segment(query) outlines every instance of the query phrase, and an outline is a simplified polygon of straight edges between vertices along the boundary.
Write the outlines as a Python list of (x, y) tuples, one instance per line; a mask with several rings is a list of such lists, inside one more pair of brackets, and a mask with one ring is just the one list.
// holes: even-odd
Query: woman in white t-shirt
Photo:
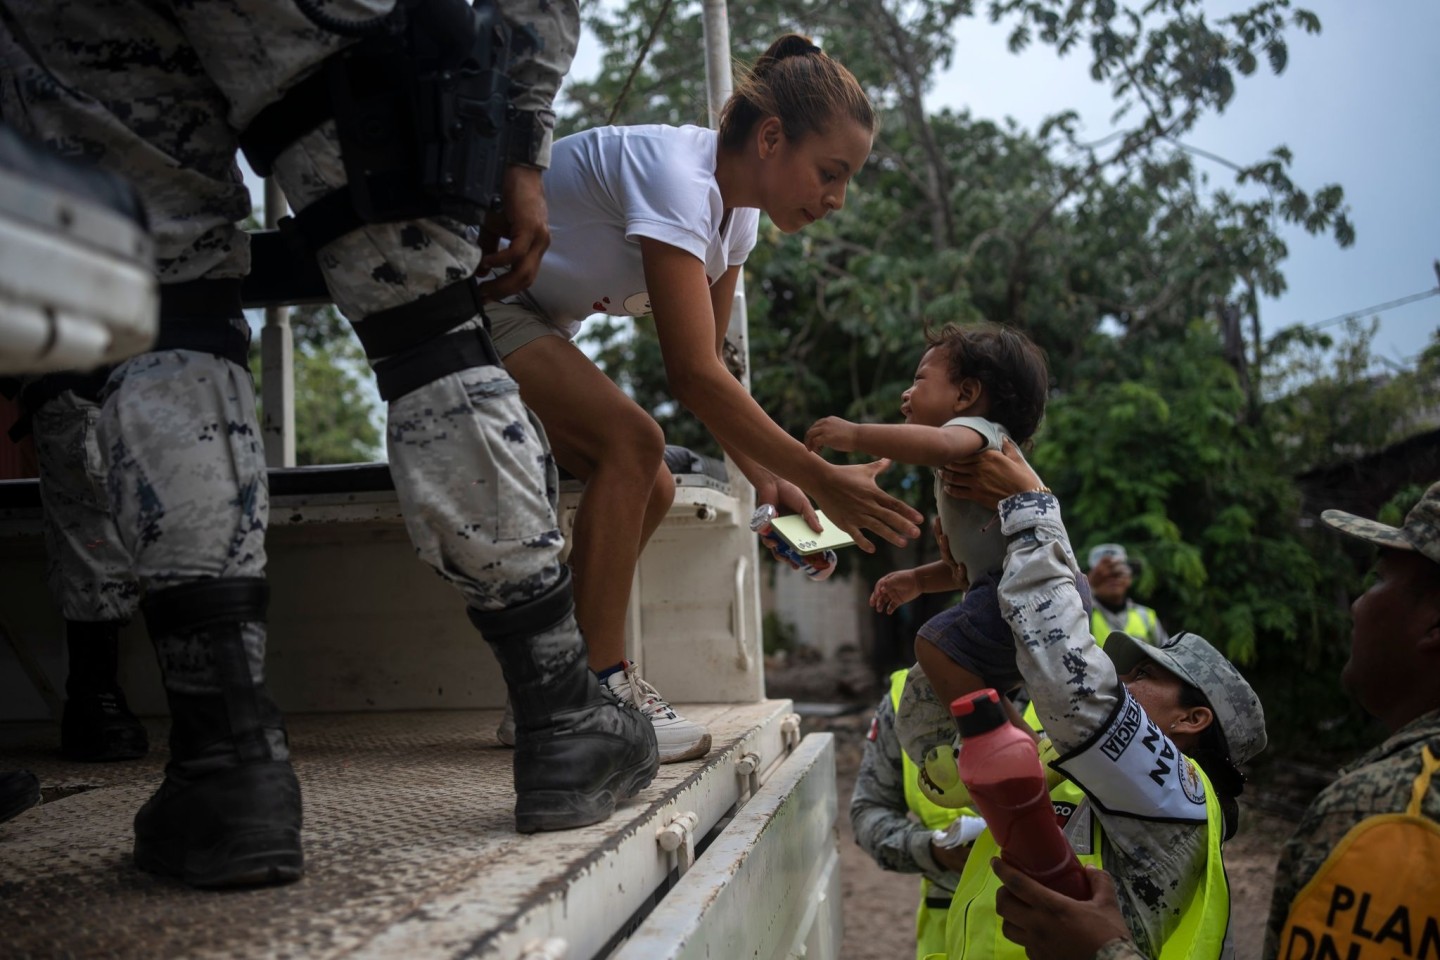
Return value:
[(723, 364), (721, 353), (740, 267), (754, 246), (761, 209), (783, 232), (794, 232), (842, 206), (847, 183), (869, 156), (877, 122), (872, 106), (851, 73), (803, 37), (791, 34), (776, 41), (742, 80), (723, 110), (719, 130), (658, 125), (596, 128), (557, 141), (544, 179), (551, 241), (534, 284), (522, 295), (488, 308), (494, 341), (528, 406), (541, 418), (558, 463), (587, 484), (576, 520), (570, 557), (575, 579), (576, 615), (588, 645), (590, 666), (612, 690), (641, 708), (655, 723), (662, 763), (699, 757), (709, 750), (709, 732), (680, 716), (624, 661), (624, 621), (638, 556), (674, 501), (674, 480), (663, 462), (664, 435), (656, 422), (570, 341), (588, 315), (653, 316), (673, 396), (704, 423), (757, 489), (758, 499), (814, 519), (807, 493), (868, 552), (875, 549), (860, 531), (864, 528), (899, 546), (918, 534), (919, 513), (879, 490), (873, 479), (880, 465), (833, 466), (776, 425)]

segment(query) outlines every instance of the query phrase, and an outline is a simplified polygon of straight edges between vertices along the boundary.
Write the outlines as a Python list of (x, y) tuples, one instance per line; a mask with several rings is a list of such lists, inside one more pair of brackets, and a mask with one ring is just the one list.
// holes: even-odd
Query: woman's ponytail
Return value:
[(760, 56), (751, 68), (751, 73), (763, 76), (772, 70), (779, 61), (798, 56), (808, 56), (822, 53), (821, 48), (813, 43), (810, 39), (802, 35), (793, 33), (784, 35), (772, 43), (768, 49)]
[(873, 107), (856, 79), (845, 67), (827, 55), (807, 37), (789, 33), (774, 41), (753, 66), (739, 74), (734, 92), (722, 109), (719, 128), (720, 144), (727, 149), (740, 149), (758, 121), (770, 116), (778, 117), (787, 140), (797, 141), (814, 132), (824, 131), (837, 118), (849, 118), (873, 133), (879, 123)]

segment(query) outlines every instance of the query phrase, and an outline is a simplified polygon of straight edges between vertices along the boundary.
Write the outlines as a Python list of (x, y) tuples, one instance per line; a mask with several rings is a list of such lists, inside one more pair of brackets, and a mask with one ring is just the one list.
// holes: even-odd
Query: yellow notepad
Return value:
[(803, 517), (797, 514), (778, 517), (772, 521), (772, 526), (779, 537), (801, 554), (806, 555), (854, 545), (855, 541), (845, 532), (829, 522), (822, 511), (817, 511), (817, 516), (823, 528), (821, 532), (813, 531)]

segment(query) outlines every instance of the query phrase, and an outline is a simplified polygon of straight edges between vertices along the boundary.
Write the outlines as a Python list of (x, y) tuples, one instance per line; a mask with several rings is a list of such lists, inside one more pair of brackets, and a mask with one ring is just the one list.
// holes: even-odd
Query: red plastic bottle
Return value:
[(957, 770), (1008, 862), (1036, 880), (1074, 899), (1088, 899), (1089, 888), (1085, 873), (1056, 818), (1034, 740), (1010, 722), (1001, 708), (996, 690), (987, 688), (954, 700), (950, 709), (963, 739)]

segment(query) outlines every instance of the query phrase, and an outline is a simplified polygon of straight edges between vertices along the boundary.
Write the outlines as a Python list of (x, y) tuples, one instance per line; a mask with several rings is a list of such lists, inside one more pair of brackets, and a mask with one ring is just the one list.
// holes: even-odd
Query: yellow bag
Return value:
[(1422, 815), (1421, 805), (1440, 761), (1428, 745), (1422, 753), (1422, 771), (1416, 778), (1407, 812), (1372, 816), (1350, 830), (1295, 899), (1282, 932), (1278, 960), (1440, 960), (1440, 824)]

